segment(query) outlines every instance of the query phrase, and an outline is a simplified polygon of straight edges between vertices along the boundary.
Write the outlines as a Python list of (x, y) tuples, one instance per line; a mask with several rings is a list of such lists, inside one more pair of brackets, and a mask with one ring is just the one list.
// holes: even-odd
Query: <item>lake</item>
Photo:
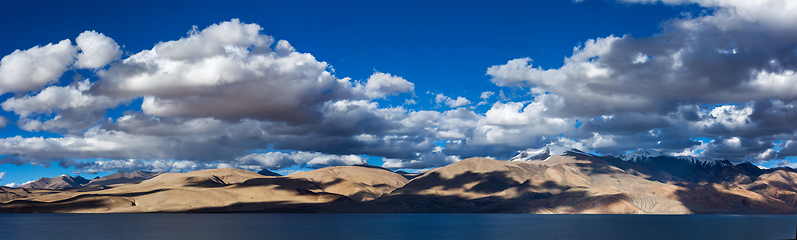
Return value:
[(21, 239), (785, 239), (794, 238), (797, 231), (797, 216), (791, 215), (542, 215), (520, 214), (267, 214), (246, 214), (0, 214), (0, 240)]

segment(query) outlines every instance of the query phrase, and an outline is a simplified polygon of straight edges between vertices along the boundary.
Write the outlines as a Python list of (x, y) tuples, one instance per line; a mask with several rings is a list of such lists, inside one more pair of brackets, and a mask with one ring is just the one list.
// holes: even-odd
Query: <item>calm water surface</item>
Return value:
[(680, 215), (676, 216), (646, 215), (536, 215), (514, 214), (0, 214), (0, 240), (23, 239), (785, 239), (794, 238), (797, 231), (797, 215)]

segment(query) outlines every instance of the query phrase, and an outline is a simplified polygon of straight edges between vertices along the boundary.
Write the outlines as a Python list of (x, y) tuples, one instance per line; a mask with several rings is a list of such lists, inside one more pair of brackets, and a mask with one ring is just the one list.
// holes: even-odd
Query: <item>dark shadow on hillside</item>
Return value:
[[(586, 191), (571, 191), (573, 190), (555, 194), (544, 192), (527, 192), (512, 198), (506, 198), (498, 196), (488, 196), (474, 199), (470, 199), (459, 196), (427, 195), (404, 194), (396, 195), (390, 195), (371, 202), (375, 205), (383, 212), (422, 213), (531, 213), (536, 212), (542, 209), (552, 209), (564, 206), (573, 206), (586, 200), (589, 201)], [(619, 201), (620, 198), (610, 199), (609, 205), (614, 201)]]
[(356, 165), (351, 165), (349, 166), (359, 167), (375, 169), (379, 169), (382, 170), (392, 172), (391, 170), (378, 166), (363, 164), (354, 164)]
[[(300, 178), (258, 178), (248, 180), (243, 183), (235, 185), (235, 188), (261, 186), (273, 186), (277, 189), (286, 190), (295, 190), (302, 193), (307, 192), (318, 192), (331, 193), (326, 191), (326, 189), (345, 182), (353, 183), (352, 187), (359, 187), (363, 189), (354, 193), (348, 194), (348, 197), (357, 201), (369, 201), (385, 195), (393, 190), (389, 184), (379, 184), (371, 185), (364, 183), (349, 181), (342, 178), (336, 178), (331, 181), (323, 182), (312, 181), (308, 179)], [(372, 192), (366, 189), (371, 188), (377, 190), (376, 192)]]
[[(601, 157), (589, 156), (582, 154), (578, 154), (568, 153), (564, 155), (567, 156), (572, 157), (576, 160), (581, 161), (587, 161), (591, 163), (574, 163), (583, 173), (587, 175), (595, 173), (596, 174), (604, 174), (621, 173), (623, 172), (617, 169), (625, 170), (622, 165), (615, 162), (611, 161), (612, 159), (603, 158)], [(611, 166), (618, 167), (613, 169)]]
[[(577, 154), (572, 154), (578, 160), (587, 160), (593, 162), (589, 166), (578, 164), (586, 174), (590, 167), (594, 173), (603, 173), (618, 172), (608, 166), (614, 166), (636, 176), (649, 180), (679, 186), (689, 190), (676, 190), (677, 200), (681, 202), (686, 208), (695, 213), (718, 213), (733, 214), (756, 213), (794, 213), (797, 206), (796, 194), (783, 194), (779, 197), (776, 193), (771, 199), (762, 194), (764, 198), (751, 198), (725, 190), (717, 189), (716, 184), (726, 186), (735, 186), (752, 182), (758, 179), (763, 174), (774, 172), (775, 170), (763, 170), (748, 162), (734, 165), (727, 161), (708, 162), (692, 161), (663, 156), (650, 158), (642, 162), (626, 161), (613, 157), (589, 157)], [(761, 184), (749, 187), (745, 190), (761, 193), (772, 188), (785, 192), (793, 193), (797, 192), (795, 184), (773, 181), (769, 185)], [(742, 189), (737, 189), (742, 193)]]
[[(548, 181), (538, 185), (531, 184), (529, 180), (519, 183), (510, 177), (508, 172), (501, 171), (484, 173), (475, 173), (469, 171), (449, 179), (442, 178), (439, 173), (433, 172), (414, 180), (390, 195), (373, 201), (375, 205), (383, 211), (392, 212), (428, 212), (451, 213), (523, 213), (534, 212), (546, 208), (555, 208), (565, 206), (574, 206), (581, 203), (592, 201), (586, 190), (579, 189), (552, 181)], [(454, 195), (442, 195), (422, 193), (425, 189), (440, 188), (454, 191)], [(467, 193), (483, 194), (487, 196), (471, 199), (456, 195), (457, 190)], [(607, 205), (622, 199), (609, 197), (602, 200)], [(493, 195), (505, 191), (514, 193), (507, 196)]]
[(749, 198), (744, 196), (726, 192), (718, 189), (712, 184), (706, 184), (704, 185), (695, 185), (683, 186), (689, 190), (679, 190), (675, 192), (679, 201), (687, 208), (694, 213), (703, 214), (761, 214), (766, 213), (770, 214), (775, 213), (796, 213), (794, 202), (790, 203), (773, 199), (767, 198), (760, 200)]
[(187, 183), (183, 186), (191, 187), (214, 188), (223, 187), (231, 185), (226, 183), (220, 178), (218, 176), (212, 175), (212, 176), (208, 178), (202, 177), (189, 177), (184, 180)]
[[(441, 178), (440, 173), (434, 172), (430, 173), (421, 178), (417, 178), (400, 189), (404, 191), (418, 191), (435, 187), (442, 186), (444, 190), (459, 189), (470, 192), (474, 192), (484, 194), (490, 194), (502, 191), (511, 187), (520, 186), (522, 185), (507, 175), (509, 174), (505, 172), (476, 173), (469, 171), (458, 175), (451, 179)], [(475, 185), (466, 189), (465, 185), (476, 183)]]
[[(85, 194), (62, 200), (51, 202), (44, 202), (22, 199), (18, 200), (14, 200), (4, 204), (0, 203), (0, 213), (48, 213), (55, 212), (72, 211), (84, 209), (93, 209), (107, 207), (113, 204), (125, 204), (125, 197), (132, 197), (156, 193), (166, 190), (164, 189), (151, 190), (153, 191), (113, 194)], [(114, 202), (114, 199), (91, 199), (94, 198), (98, 198), (103, 197), (118, 198), (121, 202)], [(131, 201), (129, 204), (134, 205)]]
[(402, 176), (406, 179), (409, 180), (413, 180), (413, 179), (422, 175), (424, 174), (422, 173), (410, 173), (403, 171), (399, 170), (394, 173), (396, 173)]
[(616, 158), (610, 157), (605, 158), (608, 162), (625, 170), (632, 170), (648, 176), (648, 180), (680, 185), (689, 184), (722, 183), (733, 182), (745, 178), (752, 182), (763, 174), (771, 172), (771, 170), (763, 170), (748, 162), (734, 165), (726, 160), (713, 162), (692, 161), (663, 156), (651, 158), (645, 161), (639, 162), (624, 161)]
[(311, 189), (315, 190), (317, 189), (319, 190), (323, 188), (315, 183), (305, 179), (301, 179), (284, 177), (277, 177), (275, 178), (256, 178), (247, 180), (242, 183), (232, 185), (236, 188), (241, 188), (263, 186), (275, 186), (276, 189), (282, 189), (286, 190), (295, 189), (309, 190)]

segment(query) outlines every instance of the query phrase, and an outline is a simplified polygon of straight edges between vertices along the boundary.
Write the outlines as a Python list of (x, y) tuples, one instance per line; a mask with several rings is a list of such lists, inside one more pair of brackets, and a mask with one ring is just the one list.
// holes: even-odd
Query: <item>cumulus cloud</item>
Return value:
[[(414, 84), (394, 74), (375, 72), (364, 83), (335, 75), (330, 65), (294, 48), (290, 43), (261, 33), (263, 27), (235, 19), (202, 28), (195, 27), (183, 38), (163, 42), (121, 60), (117, 43), (111, 38), (92, 31), (81, 33), (73, 47), (67, 39), (65, 46), (49, 45), (16, 52), (3, 58), (0, 68), (0, 90), (8, 92), (35, 91), (13, 97), (0, 104), (4, 110), (20, 116), (16, 123), (22, 130), (62, 132), (62, 137), (12, 137), (0, 139), (0, 163), (46, 165), (54, 161), (83, 173), (118, 170), (183, 171), (210, 168), (279, 169), (294, 166), (314, 167), (366, 163), (359, 155), (385, 157), (384, 168), (425, 168), (441, 166), (475, 155), (507, 159), (522, 149), (561, 144), (613, 155), (637, 148), (651, 148), (674, 154), (727, 158), (733, 161), (765, 161), (797, 155), (797, 122), (797, 96), (794, 55), (797, 37), (792, 24), (771, 19), (739, 1), (725, 3), (694, 1), (715, 10), (702, 16), (677, 18), (664, 23), (663, 32), (650, 37), (612, 36), (587, 40), (566, 58), (561, 68), (547, 69), (532, 66), (531, 58), (514, 59), (486, 70), (497, 86), (519, 88), (523, 94), (504, 94), (504, 89), (482, 92), (479, 105), (489, 105), (487, 112), (474, 112), (467, 98), (434, 94), (434, 103), (448, 108), (439, 111), (380, 106), (376, 99), (404, 94), (414, 97)], [(76, 59), (75, 68), (94, 68), (95, 77), (65, 86), (50, 86)], [(113, 120), (105, 116), (105, 110), (135, 99), (142, 99), (141, 111), (129, 111)], [(27, 71), (53, 73), (44, 77), (8, 72), (12, 65), (25, 62)], [(43, 55), (61, 48), (66, 60), (49, 65)], [(256, 154), (264, 149), (276, 149), (281, 151)], [(783, 9), (772, 9), (774, 15), (783, 15)], [(702, 142), (692, 139), (700, 137), (714, 139)], [(486, 103), (495, 96), (499, 102)], [(405, 106), (416, 102), (408, 99)]]
[(26, 50), (17, 50), (10, 54), (3, 57), (0, 61), (0, 94), (11, 92), (20, 92), (35, 91), (39, 90), (43, 87), (58, 81), (60, 77), (75, 60), (76, 50), (69, 39), (65, 39), (55, 44), (50, 43), (44, 46), (36, 46)]
[(740, 137), (732, 137), (728, 138), (719, 138), (714, 140), (709, 143), (705, 151), (702, 152), (701, 156), (710, 158), (733, 159), (737, 161), (748, 161), (756, 163), (764, 160), (768, 160), (766, 152), (774, 146), (771, 141), (762, 141), (739, 138)]
[(432, 152), (428, 153), (418, 153), (417, 158), (408, 160), (400, 159), (396, 159), (388, 158), (384, 159), (385, 162), (382, 167), (394, 169), (404, 168), (419, 169), (435, 167), (441, 166), (460, 161), (461, 159), (457, 156), (448, 156), (442, 153), (442, 147), (436, 147)]
[(0, 172), (0, 179), (1, 181), (4, 176), (5, 176), (6, 172)]
[[(735, 20), (755, 22), (760, 22), (763, 26), (773, 28), (781, 28), (788, 29), (797, 26), (797, 16), (791, 13), (797, 10), (797, 3), (787, 0), (765, 0), (757, 1), (735, 0), (715, 1), (717, 0), (624, 0), (622, 1), (633, 3), (650, 3), (661, 2), (675, 5), (689, 3), (696, 3), (702, 6), (717, 8), (721, 12), (715, 15), (726, 15), (722, 18), (729, 18)], [(725, 23), (723, 24), (731, 25), (731, 23)]]
[[(317, 110), (318, 106), (328, 101), (363, 97), (363, 93), (348, 78), (338, 79), (329, 72), (327, 63), (318, 61), (310, 54), (296, 52), (287, 41), (280, 41), (277, 47), (278, 53), (270, 51), (269, 47), (273, 40), (270, 36), (258, 33), (262, 28), (256, 24), (244, 24), (234, 18), (232, 21), (212, 25), (200, 31), (192, 31), (189, 36), (177, 40), (159, 43), (151, 50), (142, 51), (99, 73), (100, 80), (92, 90), (94, 94), (120, 98), (144, 96), (142, 110), (147, 114), (164, 117), (210, 117), (232, 121), (246, 118), (279, 121), (300, 124), (319, 121), (321, 117)], [(375, 90), (381, 89), (377, 79)]]
[[(167, 139), (145, 136), (138, 136), (120, 132), (102, 130), (96, 127), (87, 132), (84, 136), (77, 136), (69, 135), (59, 138), (50, 138), (36, 137), (26, 138), (18, 136), (0, 139), (0, 155), (8, 155), (0, 160), (0, 164), (12, 163), (20, 165), (30, 162), (39, 162), (46, 166), (51, 161), (69, 157), (86, 159), (99, 157), (130, 158), (139, 156), (155, 158), (161, 157), (159, 153), (169, 149)], [(19, 162), (14, 159), (21, 159), (26, 161)]]
[(481, 93), (480, 98), (483, 100), (477, 104), (477, 106), (486, 105), (488, 104), (488, 102), (487, 100), (491, 98), (495, 93), (495, 92), (490, 91), (486, 91)]
[[(640, 147), (660, 149), (675, 154), (695, 154), (708, 157), (726, 158), (732, 161), (761, 161), (790, 155), (785, 151), (774, 148), (776, 139), (795, 139), (794, 102), (797, 98), (794, 53), (797, 49), (797, 25), (792, 11), (797, 9), (797, 3), (782, 0), (748, 1), (675, 0), (662, 2), (669, 4), (697, 3), (714, 11), (700, 16), (687, 16), (665, 22), (661, 33), (646, 38), (635, 38), (629, 35), (590, 39), (576, 47), (560, 68), (544, 69), (533, 66), (531, 58), (521, 58), (488, 68), (487, 73), (497, 86), (528, 88), (538, 107), (517, 111), (523, 104), (511, 103), (494, 106), (484, 120), (493, 125), (508, 126), (512, 123), (538, 123), (539, 119), (556, 118), (567, 121), (578, 120), (579, 131), (563, 134), (605, 153), (617, 154)], [(702, 143), (690, 139), (697, 136), (712, 138), (712, 142)], [(628, 2), (659, 2), (653, 0)]]
[(111, 38), (92, 30), (93, 31), (85, 31), (78, 36), (75, 41), (80, 52), (77, 56), (77, 61), (73, 64), (79, 68), (89, 68), (94, 69), (103, 67), (113, 61), (120, 59), (122, 55), (122, 52), (118, 44)]
[[(597, 38), (586, 41), (584, 45), (575, 48), (573, 55), (565, 60), (565, 65), (557, 69), (542, 69), (533, 67), (529, 58), (511, 60), (506, 64), (489, 68), (487, 74), (493, 77), (493, 82), (501, 86), (538, 87), (562, 96), (572, 107), (568, 109), (569, 114), (584, 116), (633, 111), (652, 111), (663, 113), (674, 110), (680, 102), (696, 101), (706, 103), (744, 102), (774, 97), (792, 101), (797, 95), (792, 82), (796, 80), (794, 73), (797, 66), (788, 52), (796, 51), (797, 34), (788, 34), (782, 29), (763, 28), (758, 25), (761, 21), (740, 19), (726, 8), (720, 8), (727, 10), (711, 15), (694, 18), (675, 19), (668, 22), (664, 32), (650, 37), (637, 39), (630, 36)], [(774, 14), (784, 13), (784, 9), (772, 8)], [(726, 25), (728, 21), (738, 23), (732, 26)]]
[[(270, 52), (269, 46), (274, 42), (271, 36), (259, 34), (263, 28), (256, 24), (245, 24), (236, 19), (232, 19), (231, 21), (214, 24), (198, 32), (196, 26), (189, 32), (189, 36), (177, 40), (158, 43), (151, 52), (156, 52), (157, 56), (168, 59), (180, 61), (183, 60), (198, 60), (211, 57), (233, 54), (243, 54), (249, 52), (246, 48), (252, 48), (252, 52), (256, 54)], [(280, 44), (283, 49), (292, 49), (287, 41)]]
[(0, 116), (0, 129), (5, 128), (6, 124), (7, 126), (8, 120), (6, 117)]
[[(85, 80), (69, 86), (51, 86), (36, 94), (8, 99), (2, 106), (6, 110), (20, 115), (19, 127), (31, 131), (55, 131), (62, 128), (67, 134), (59, 138), (30, 138), (16, 137), (1, 139), (0, 144), (8, 147), (0, 150), (7, 157), (1, 161), (5, 163), (22, 164), (26, 162), (47, 165), (48, 161), (74, 158), (137, 159), (150, 162), (162, 159), (187, 159), (201, 164), (240, 158), (245, 152), (270, 146), (281, 149), (317, 152), (346, 157), (324, 160), (330, 164), (359, 162), (350, 154), (365, 154), (397, 158), (414, 158), (414, 152), (429, 152), (434, 148), (433, 137), (440, 135), (450, 138), (464, 137), (461, 130), (446, 128), (438, 135), (434, 125), (441, 121), (440, 113), (409, 111), (400, 107), (383, 108), (365, 99), (380, 98), (401, 93), (412, 93), (415, 85), (400, 77), (386, 73), (376, 72), (363, 84), (333, 76), (327, 63), (318, 61), (309, 53), (300, 53), (285, 40), (279, 40), (271, 51), (273, 39), (260, 33), (261, 27), (256, 24), (246, 24), (235, 19), (200, 29), (194, 27), (185, 38), (158, 43), (152, 49), (140, 52), (95, 73), (100, 79), (93, 83)], [(142, 111), (129, 113), (120, 118), (103, 120), (104, 110), (135, 98), (143, 98)], [(109, 44), (95, 52), (108, 53), (115, 49), (114, 40), (94, 32), (83, 32), (78, 44), (88, 55), (88, 47), (83, 49), (84, 37)], [(420, 124), (409, 119), (427, 119)], [(304, 164), (317, 164), (311, 160)]]
[(488, 99), (495, 94), (494, 92), (490, 91), (486, 91), (481, 93), (480, 98), (484, 100)]
[(9, 183), (3, 186), (8, 187), (15, 188), (20, 186), (22, 186), (18, 184), (11, 182), (13, 183)]
[(90, 80), (86, 79), (76, 84), (62, 87), (58, 86), (51, 86), (46, 88), (37, 94), (32, 96), (31, 95), (19, 98), (11, 98), (0, 104), (5, 111), (13, 111), (21, 117), (28, 117), (35, 114), (51, 113), (57, 110), (75, 109), (100, 110), (109, 108), (118, 105), (120, 101), (106, 96), (94, 96), (86, 93), (91, 86)]
[(334, 155), (315, 152), (305, 152), (300, 151), (296, 152), (286, 153), (280, 152), (256, 153), (237, 158), (234, 164), (240, 167), (248, 169), (279, 169), (299, 165), (304, 165), (312, 167), (341, 166), (343, 165), (368, 164), (365, 160), (356, 155)]
[(454, 108), (467, 105), (471, 103), (470, 101), (465, 98), (460, 96), (455, 99), (448, 97), (441, 93), (442, 94), (437, 94), (435, 97), (435, 102), (438, 104), (444, 104), (451, 108)]
[(390, 95), (397, 95), (400, 93), (412, 93), (414, 89), (414, 84), (400, 77), (391, 75), (386, 73), (376, 72), (368, 78), (365, 87), (365, 93), (369, 98), (374, 99), (379, 98), (383, 98)]
[(307, 152), (296, 151), (288, 153), (279, 152), (257, 153), (250, 154), (228, 161), (201, 162), (186, 160), (147, 160), (135, 159), (101, 160), (89, 162), (78, 162), (67, 160), (61, 161), (59, 165), (65, 167), (74, 167), (77, 174), (83, 173), (94, 174), (101, 172), (123, 171), (124, 172), (142, 171), (165, 172), (182, 172), (213, 168), (238, 168), (256, 171), (264, 169), (280, 169), (295, 166), (320, 167), (346, 165), (363, 164), (367, 164), (364, 159), (356, 155), (337, 155), (325, 154), (314, 152)]
[[(37, 94), (11, 98), (0, 104), (4, 110), (17, 113), (21, 117), (17, 123), (21, 129), (28, 131), (52, 131), (57, 132), (80, 133), (95, 125), (104, 119), (104, 113), (106, 109), (114, 107), (127, 100), (117, 99), (104, 96), (97, 96), (87, 93), (92, 83), (88, 79), (81, 81), (77, 81), (67, 86), (49, 86)], [(47, 116), (52, 114), (56, 115), (50, 119), (41, 120), (41, 116)]]
[(77, 163), (73, 162), (69, 163), (62, 161), (60, 165), (64, 167), (75, 167), (74, 174), (95, 174), (99, 172), (111, 172), (116, 171), (129, 172), (140, 171), (163, 172), (184, 172), (212, 168), (216, 167), (212, 164), (203, 164), (192, 161), (184, 160), (164, 160), (144, 161), (136, 159), (128, 159), (124, 160), (101, 160), (90, 162)]

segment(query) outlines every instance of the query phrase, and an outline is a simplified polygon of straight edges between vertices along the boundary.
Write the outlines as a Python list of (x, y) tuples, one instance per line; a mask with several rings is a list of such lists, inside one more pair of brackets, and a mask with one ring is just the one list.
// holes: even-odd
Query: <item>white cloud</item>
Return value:
[(486, 91), (481, 93), (480, 98), (485, 100), (488, 99), (495, 94), (494, 92), (490, 91)]
[(11, 98), (0, 104), (5, 111), (12, 111), (24, 118), (36, 114), (43, 114), (50, 113), (56, 110), (61, 110), (79, 108), (94, 110), (103, 110), (118, 105), (120, 101), (106, 96), (94, 96), (87, 93), (92, 83), (87, 79), (76, 83), (78, 84), (63, 87), (59, 86), (51, 86), (46, 88), (37, 94), (32, 96), (27, 96), (20, 98)]
[(146, 161), (135, 159), (128, 159), (124, 160), (100, 160), (91, 162), (79, 163), (74, 165), (76, 169), (75, 174), (95, 174), (99, 172), (110, 172), (117, 171), (128, 172), (141, 171), (164, 172), (182, 172), (206, 169), (211, 168), (215, 168), (215, 164), (204, 164), (186, 160), (160, 160)]
[(374, 99), (379, 98), (383, 98), (390, 95), (397, 95), (400, 93), (412, 93), (414, 89), (414, 84), (400, 77), (391, 75), (386, 73), (376, 72), (370, 76), (366, 83), (365, 88), (365, 93), (369, 98)]
[(6, 117), (0, 116), (0, 129), (1, 129), (5, 128), (6, 124), (7, 126), (8, 120)]
[(435, 98), (435, 102), (439, 104), (443, 103), (449, 107), (454, 108), (467, 105), (471, 103), (470, 101), (465, 98), (460, 96), (455, 99), (449, 97), (444, 95), (445, 94), (437, 94)]
[[(637, 2), (645, 3), (662, 2), (668, 4), (674, 4), (696, 3), (702, 6), (719, 8), (720, 13), (715, 13), (715, 15), (721, 15), (716, 18), (729, 18), (733, 20), (737, 19), (750, 22), (758, 22), (767, 27), (782, 29), (792, 28), (797, 26), (797, 17), (793, 14), (797, 9), (797, 3), (789, 0), (760, 0), (756, 1), (740, 0), (639, 0), (622, 0), (626, 2), (639, 3)], [(716, 19), (719, 20), (729, 20), (729, 19)], [(736, 21), (731, 21), (731, 23), (735, 23)]]
[(771, 160), (775, 154), (769, 151), (774, 147), (771, 141), (764, 141), (752, 139), (748, 139), (737, 137), (729, 137), (715, 139), (705, 144), (704, 150), (699, 154), (701, 157), (729, 159), (736, 162), (747, 161), (754, 163), (759, 163), (766, 160)]
[[(776, 27), (757, 28), (740, 13), (741, 2), (731, 11), (721, 3), (707, 5), (720, 7), (718, 14), (669, 20), (662, 33), (639, 39), (628, 36), (590, 39), (578, 46), (559, 69), (533, 68), (531, 58), (514, 59), (486, 70), (496, 85), (525, 88), (522, 95), (488, 91), (481, 93), (481, 106), (495, 95), (498, 99), (484, 115), (462, 107), (472, 103), (466, 98), (435, 94), (435, 102), (453, 109), (433, 111), (380, 106), (372, 100), (405, 93), (413, 96), (414, 84), (398, 76), (375, 71), (364, 83), (334, 76), (331, 66), (310, 54), (298, 52), (290, 43), (261, 33), (260, 25), (242, 23), (235, 19), (201, 29), (195, 28), (185, 37), (172, 41), (165, 41), (104, 68), (111, 61), (115, 61), (118, 45), (111, 39), (95, 32), (84, 32), (76, 42), (82, 53), (74, 67), (97, 67), (95, 83), (81, 81), (69, 86), (49, 86), (58, 77), (34, 85), (31, 95), (15, 96), (2, 104), (2, 108), (20, 116), (17, 126), (28, 131), (67, 131), (62, 138), (0, 138), (0, 155), (9, 155), (0, 162), (41, 164), (61, 160), (64, 166), (75, 166), (85, 172), (119, 169), (143, 169), (161, 171), (180, 171), (218, 167), (236, 167), (250, 169), (357, 164), (365, 162), (358, 154), (386, 157), (384, 166), (394, 168), (426, 168), (439, 166), (472, 156), (507, 157), (518, 150), (555, 144), (579, 146), (609, 153), (654, 146), (669, 152), (702, 150), (708, 156), (723, 156), (733, 160), (770, 158), (797, 154), (797, 144), (783, 143), (784, 149), (775, 152), (773, 139), (796, 139), (794, 65), (786, 54), (794, 50), (795, 38), (787, 31), (775, 31)], [(105, 119), (104, 110), (135, 98), (143, 98), (142, 111), (130, 112), (116, 119)], [(36, 55), (50, 45), (5, 56), (11, 61), (21, 56)], [(689, 138), (693, 135), (715, 138), (714, 142), (698, 145)], [(67, 162), (71, 158), (84, 159), (98, 158), (111, 159), (85, 163)], [(293, 151), (249, 154), (266, 148)], [(110, 44), (95, 51), (88, 47), (99, 41)], [(5, 89), (7, 76), (1, 72), (0, 90)], [(66, 60), (57, 76), (72, 64)], [(96, 41), (82, 41), (84, 35), (94, 37)], [(406, 99), (405, 105), (415, 104), (415, 99)]]
[(279, 40), (277, 44), (274, 52), (281, 56), (285, 56), (289, 55), (294, 52), (296, 52), (296, 50), (288, 41), (284, 40)]
[(710, 128), (721, 128), (725, 131), (730, 130), (738, 133), (743, 128), (750, 127), (750, 125), (754, 124), (749, 118), (752, 113), (753, 113), (754, 109), (752, 105), (743, 106), (727, 105), (723, 105), (714, 108), (704, 114), (700, 121), (692, 122), (691, 124), (693, 129), (698, 130), (711, 131)]
[[(49, 161), (67, 156), (77, 158), (86, 158), (105, 157), (116, 156), (113, 158), (121, 158), (141, 156), (144, 157), (158, 157), (158, 153), (168, 148), (168, 146), (163, 146), (165, 139), (150, 137), (137, 136), (120, 132), (108, 131), (97, 128), (93, 128), (83, 136), (67, 136), (60, 138), (47, 138), (37, 137), (25, 138), (18, 136), (0, 139), (0, 155), (6, 155), (19, 158), (39, 159), (42, 161)], [(10, 160), (7, 156), (4, 160), (0, 160), (0, 164)]]
[(246, 168), (269, 169), (278, 169), (303, 164), (318, 167), (346, 165), (363, 164), (368, 164), (365, 160), (356, 155), (334, 155), (315, 152), (309, 152), (297, 151), (299, 152), (284, 153), (280, 152), (258, 153), (250, 154), (236, 159), (237, 164)]
[[(701, 150), (704, 156), (723, 158), (736, 162), (747, 160), (756, 161), (797, 155), (797, 151), (778, 151), (773, 148), (776, 140), (796, 139), (795, 110), (797, 67), (786, 52), (797, 51), (797, 2), (780, 0), (750, 1), (679, 0), (651, 1), (629, 1), (630, 2), (664, 2), (668, 4), (696, 3), (711, 10), (700, 16), (686, 16), (665, 22), (662, 33), (643, 38), (634, 38), (630, 35), (590, 39), (576, 48), (561, 68), (545, 69), (533, 66), (531, 58), (516, 59), (488, 68), (487, 73), (498, 86), (528, 88), (535, 100), (531, 103), (516, 103), (497, 104), (485, 114), (484, 126), (477, 127), (472, 142), (499, 142), (508, 140), (533, 142), (546, 135), (541, 131), (526, 131), (525, 124), (538, 125), (549, 119), (559, 119), (568, 124), (579, 118), (579, 131), (555, 130), (601, 152), (616, 153), (639, 147), (654, 147), (673, 154), (692, 155)], [(691, 137), (708, 137), (716, 140), (710, 143), (698, 144)]]
[[(775, 15), (792, 14), (784, 9), (789, 9), (796, 4), (779, 1), (769, 1), (761, 5), (730, 1), (726, 4), (712, 1), (695, 1), (709, 7), (719, 7), (718, 11), (712, 15), (668, 21), (664, 32), (650, 37), (637, 39), (628, 35), (620, 37), (611, 36), (587, 40), (584, 45), (575, 48), (572, 56), (565, 59), (564, 66), (554, 69), (533, 68), (530, 58), (514, 59), (503, 65), (490, 67), (486, 73), (493, 77), (492, 81), (499, 86), (536, 87), (564, 97), (569, 106), (567, 112), (572, 115), (589, 117), (617, 112), (652, 111), (662, 113), (674, 110), (679, 103), (688, 102), (715, 103), (744, 102), (768, 98), (794, 99), (797, 95), (794, 84), (790, 84), (796, 77), (794, 64), (782, 64), (790, 61), (782, 52), (795, 51), (797, 24), (783, 22), (777, 27), (770, 28), (758, 26), (767, 16), (751, 13), (766, 9)], [(737, 54), (725, 54), (723, 50), (731, 49)], [(749, 12), (750, 16), (744, 18), (744, 12)], [(772, 19), (773, 24), (781, 21)]]
[(43, 87), (58, 81), (60, 77), (74, 61), (76, 50), (69, 39), (65, 39), (56, 44), (51, 43), (42, 47), (38, 46), (33, 47), (27, 50), (17, 50), (10, 54), (3, 57), (0, 61), (0, 94), (11, 92), (17, 92), (38, 91)]
[[(178, 61), (186, 60), (189, 61), (210, 58), (216, 56), (241, 54), (250, 52), (249, 47), (254, 54), (270, 52), (269, 47), (273, 42), (273, 37), (259, 34), (263, 28), (256, 24), (243, 24), (237, 19), (232, 19), (231, 21), (209, 26), (201, 31), (197, 31), (196, 25), (188, 36), (179, 40), (158, 43), (152, 51), (160, 57), (171, 60)], [(291, 46), (286, 42), (281, 44), (283, 46)]]
[[(179, 40), (159, 43), (152, 49), (137, 53), (104, 71), (99, 72), (100, 80), (91, 90), (96, 94), (120, 98), (144, 97), (142, 108), (145, 113), (161, 117), (209, 117), (228, 120), (237, 120), (246, 118), (299, 123), (315, 122), (321, 118), (316, 108), (327, 101), (354, 98), (364, 98), (362, 89), (356, 87), (348, 78), (338, 79), (329, 72), (327, 63), (317, 61), (311, 54), (296, 52), (287, 41), (281, 41), (276, 45), (279, 53), (271, 52), (268, 47), (273, 41), (270, 36), (260, 34), (261, 27), (256, 24), (244, 24), (234, 18), (232, 21), (212, 25), (201, 31), (193, 31), (190, 35)], [(394, 91), (390, 86), (375, 80), (375, 90)], [(397, 80), (389, 77), (388, 82)]]
[(0, 179), (1, 181), (4, 176), (5, 176), (6, 172), (0, 172)]
[(93, 31), (85, 31), (78, 36), (75, 41), (79, 50), (81, 51), (77, 56), (77, 61), (75, 62), (75, 66), (81, 68), (89, 68), (94, 69), (103, 67), (113, 61), (120, 59), (122, 55), (122, 52), (118, 44), (111, 38), (92, 30)]
[(408, 168), (419, 169), (435, 167), (441, 166), (460, 161), (461, 159), (456, 156), (447, 156), (442, 152), (443, 148), (437, 146), (432, 152), (428, 153), (418, 153), (416, 159), (405, 160), (401, 159), (397, 159), (385, 158), (382, 167), (387, 168), (393, 169), (402, 168)]

